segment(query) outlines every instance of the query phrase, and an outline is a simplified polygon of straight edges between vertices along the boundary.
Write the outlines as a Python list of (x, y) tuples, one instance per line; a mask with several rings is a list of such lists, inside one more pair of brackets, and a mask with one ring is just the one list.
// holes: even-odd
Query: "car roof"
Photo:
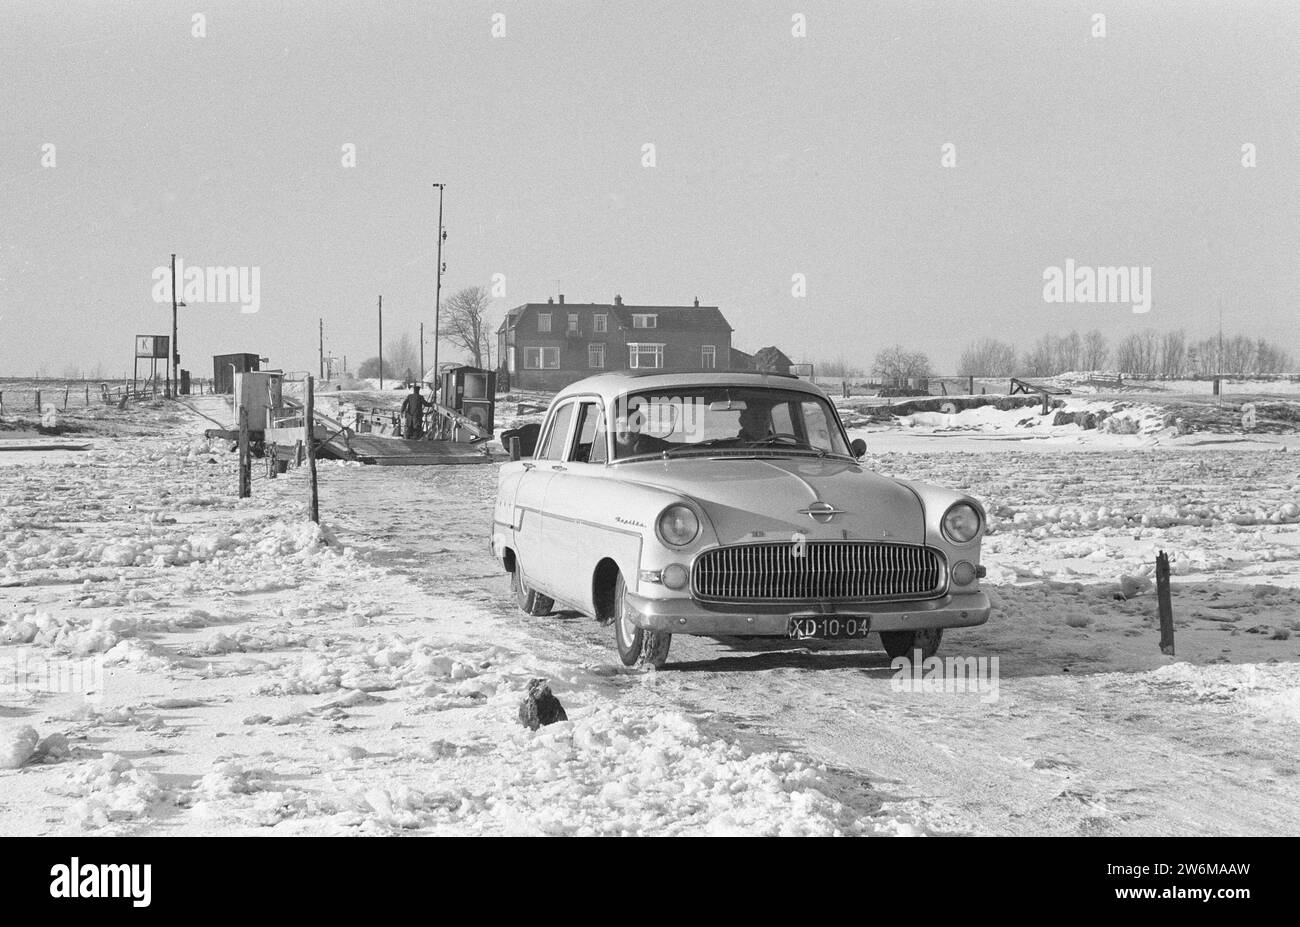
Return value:
[(777, 388), (807, 393), (824, 397), (825, 393), (817, 385), (789, 374), (738, 371), (669, 373), (646, 371), (628, 371), (602, 374), (579, 380), (562, 389), (556, 396), (555, 400), (578, 394), (596, 394), (608, 400), (632, 392), (652, 391), (656, 389), (669, 389), (684, 386), (733, 386)]

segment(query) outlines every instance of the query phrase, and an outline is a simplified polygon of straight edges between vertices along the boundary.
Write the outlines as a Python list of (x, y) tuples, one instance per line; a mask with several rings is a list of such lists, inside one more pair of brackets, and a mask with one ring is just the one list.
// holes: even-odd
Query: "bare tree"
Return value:
[(1050, 376), (1057, 372), (1056, 366), (1057, 360), (1056, 338), (1049, 333), (1042, 336), (1025, 356), (1022, 363), (1025, 373), (1030, 376)]
[(419, 366), (419, 353), (416, 341), (409, 333), (405, 333), (391, 340), (385, 345), (383, 363), (383, 374), (385, 378), (405, 377), (409, 379), (415, 378), (414, 373)]
[(927, 377), (932, 375), (932, 368), (928, 357), (923, 352), (907, 351), (899, 345), (880, 350), (874, 359), (872, 369), (873, 375), (889, 379), (905, 379), (917, 377)]
[(1285, 373), (1291, 364), (1289, 356), (1280, 348), (1262, 339), (1257, 342), (1256, 355), (1256, 363), (1257, 373), (1267, 375), (1277, 375)]
[(1017, 371), (1017, 353), (1014, 345), (991, 338), (985, 338), (967, 347), (962, 353), (959, 361), (957, 373), (963, 376), (1006, 377), (1013, 376)]
[(819, 362), (816, 366), (816, 372), (820, 375), (831, 377), (843, 377), (850, 378), (863, 376), (861, 368), (846, 361), (844, 357), (841, 355), (833, 360)]
[(1186, 364), (1186, 336), (1182, 330), (1165, 332), (1161, 339), (1159, 369), (1161, 377), (1176, 378), (1183, 375)]
[(1159, 359), (1159, 336), (1152, 330), (1148, 329), (1141, 332), (1131, 334), (1120, 341), (1115, 350), (1115, 360), (1120, 372), (1132, 376), (1153, 376), (1158, 373)]
[(1082, 340), (1078, 332), (1072, 330), (1069, 334), (1056, 339), (1055, 346), (1055, 373), (1075, 371), (1079, 368), (1082, 355)]
[(1107, 340), (1100, 330), (1092, 329), (1084, 335), (1081, 356), (1082, 366), (1089, 371), (1095, 371), (1103, 369), (1106, 365), (1110, 353)]
[(461, 289), (450, 296), (442, 311), (440, 337), (467, 353), (473, 366), (483, 368), (490, 362), (492, 333), (486, 319), (491, 298), (487, 288), (478, 286)]

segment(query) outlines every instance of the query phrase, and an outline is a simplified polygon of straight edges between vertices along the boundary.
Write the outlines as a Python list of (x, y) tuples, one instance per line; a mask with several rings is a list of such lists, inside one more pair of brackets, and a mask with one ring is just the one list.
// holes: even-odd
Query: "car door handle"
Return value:
[(568, 469), (561, 465), (553, 465), (552, 468), (553, 471), (565, 471)]
[(536, 465), (532, 463), (524, 463), (522, 468), (526, 471), (532, 470)]

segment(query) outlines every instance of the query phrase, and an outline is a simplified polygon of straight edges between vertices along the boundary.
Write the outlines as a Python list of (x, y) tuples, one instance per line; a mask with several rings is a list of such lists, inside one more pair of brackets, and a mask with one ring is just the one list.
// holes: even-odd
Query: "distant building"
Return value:
[(498, 329), (498, 356), (501, 370), (513, 388), (554, 390), (597, 373), (629, 369), (674, 371), (732, 370), (731, 326), (716, 306), (700, 306), (697, 298), (692, 306), (626, 306), (618, 295), (611, 304), (565, 303), (563, 295), (543, 303), (528, 303), (510, 310)]
[(754, 370), (756, 367), (754, 355), (745, 352), (733, 347), (731, 350), (731, 369), (736, 370)]

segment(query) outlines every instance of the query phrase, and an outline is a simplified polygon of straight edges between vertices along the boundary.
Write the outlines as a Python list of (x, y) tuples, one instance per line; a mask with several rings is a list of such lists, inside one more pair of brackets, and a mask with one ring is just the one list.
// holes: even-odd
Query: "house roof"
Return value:
[(717, 306), (636, 306), (624, 304), (567, 303), (527, 303), (509, 310), (498, 328), (498, 332), (515, 328), (520, 320), (530, 309), (542, 311), (563, 312), (584, 310), (607, 313), (617, 320), (622, 328), (632, 329), (632, 315), (651, 313), (659, 316), (657, 328), (675, 330), (733, 330)]

